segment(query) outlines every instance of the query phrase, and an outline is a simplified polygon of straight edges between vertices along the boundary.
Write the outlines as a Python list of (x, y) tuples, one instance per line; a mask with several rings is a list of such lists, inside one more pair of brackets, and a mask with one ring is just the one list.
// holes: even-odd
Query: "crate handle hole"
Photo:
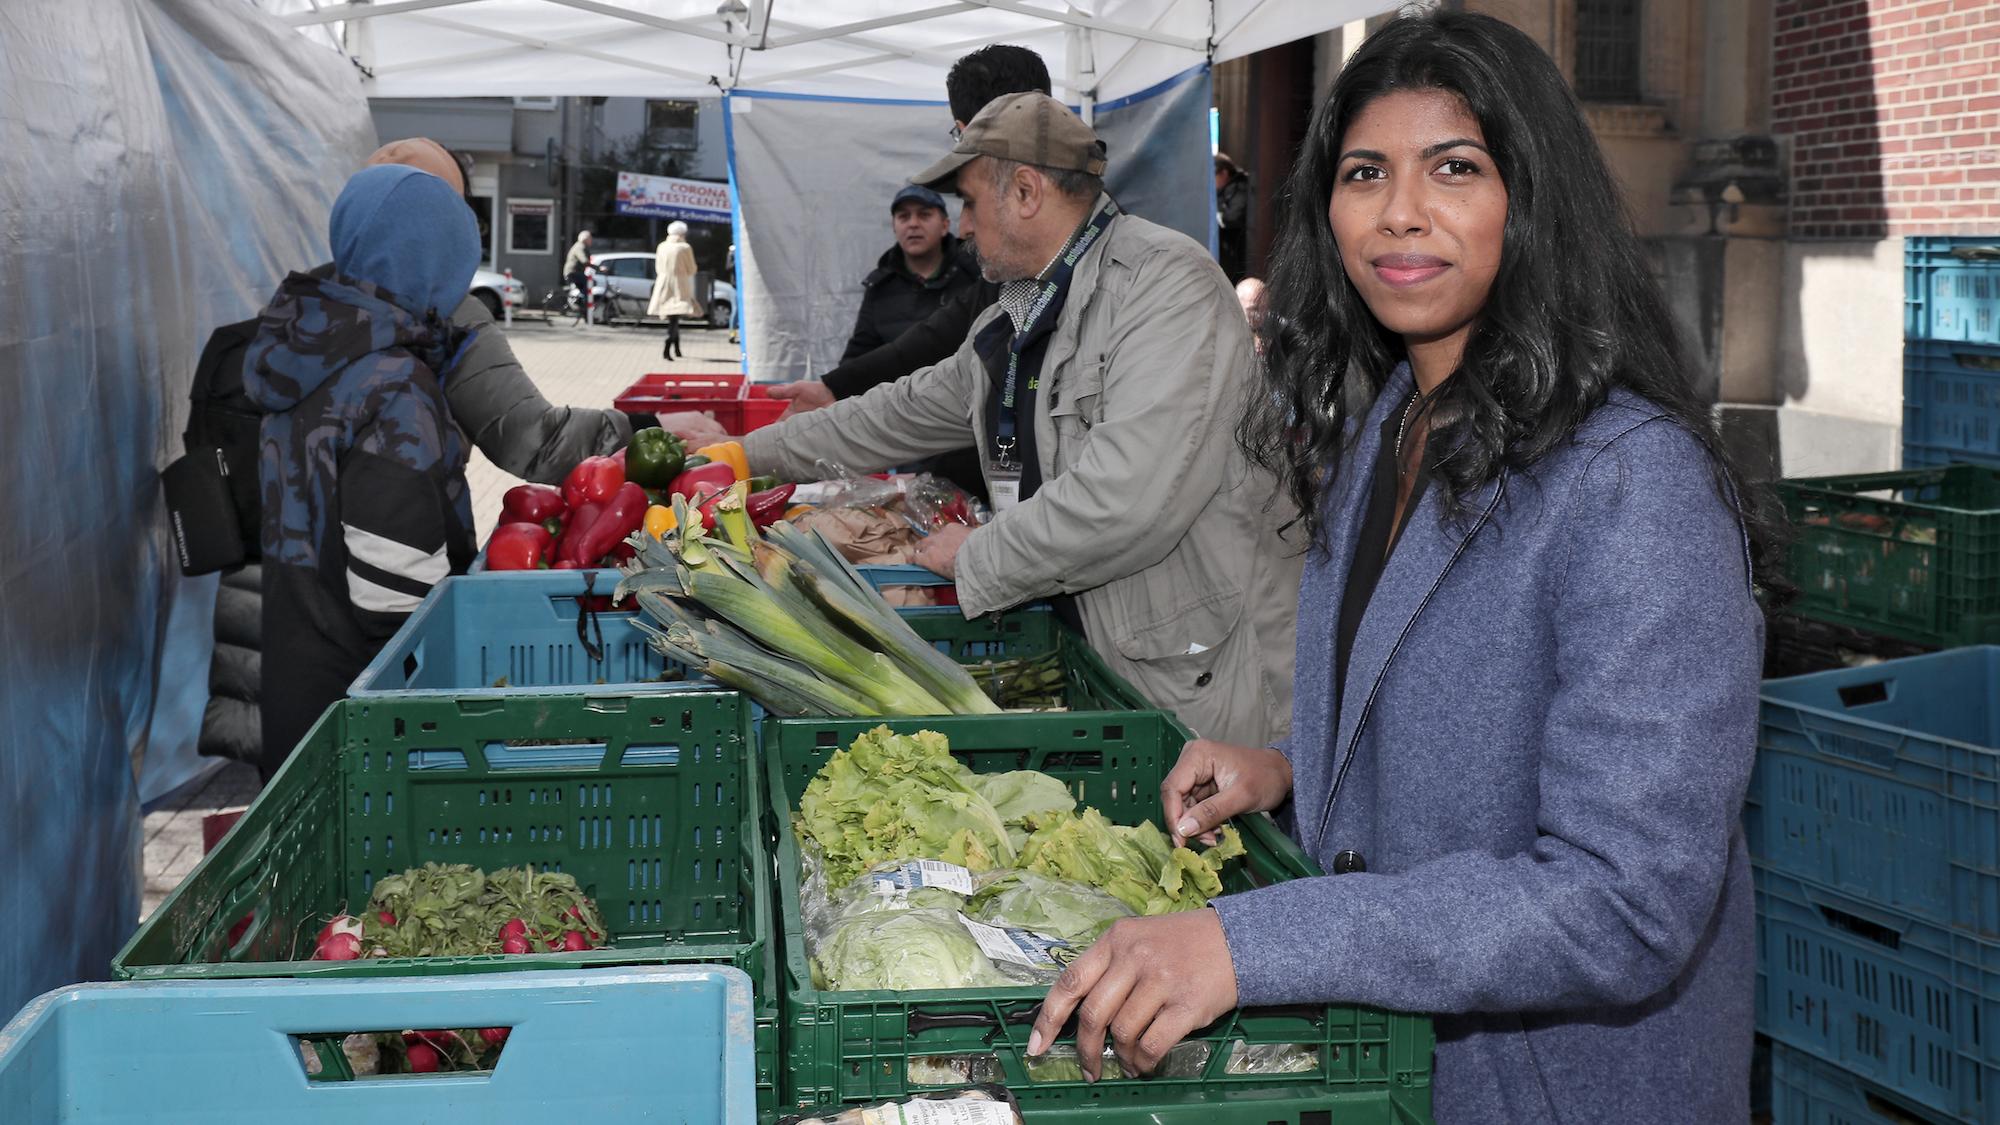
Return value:
[(1830, 926), (1893, 950), (1900, 949), (1900, 935), (1897, 931), (1864, 918), (1828, 906), (1819, 906), (1819, 911)]
[[(308, 1032), (288, 1036), (309, 1083), (336, 1088), (363, 1079), (370, 1081), (420, 1081), (448, 1075), (456, 1079), (490, 1080), (506, 1052), (505, 1036), (514, 1029), (502, 1026), (502, 1042), (491, 1047), (477, 1034), (469, 1044), (453, 1032), (440, 1037), (424, 1036), (418, 1041), (432, 1049), (440, 1064), (435, 1072), (417, 1073), (401, 1069), (405, 1058), (394, 1046), (381, 1040), (403, 1040), (405, 1051), (412, 1045), (400, 1031)], [(376, 1074), (356, 1075), (350, 1057), (343, 1049), (343, 1041), (353, 1036), (366, 1036), (379, 1041), (369, 1045), (379, 1060)]]
[(1885, 702), (1889, 697), (1888, 680), (1874, 680), (1863, 683), (1841, 686), (1837, 691), (1843, 706), (1850, 709)]

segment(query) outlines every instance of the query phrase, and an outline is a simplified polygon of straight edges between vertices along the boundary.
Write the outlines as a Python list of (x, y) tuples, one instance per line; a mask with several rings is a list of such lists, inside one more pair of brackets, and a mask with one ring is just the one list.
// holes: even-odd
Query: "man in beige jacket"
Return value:
[(861, 470), (899, 464), (976, 442), (997, 513), (984, 528), (946, 527), (926, 539), (919, 561), (956, 581), (960, 606), (968, 618), (1048, 597), (1118, 672), (1204, 737), (1265, 746), (1281, 739), (1289, 724), (1296, 602), (1303, 548), (1274, 482), (1248, 465), (1233, 436), (1253, 383), (1251, 338), (1226, 278), (1204, 248), (1182, 235), (1119, 211), (1102, 189), (1104, 147), (1080, 120), (1045, 94), (1016, 94), (994, 101), (969, 124), (951, 154), (913, 181), (961, 195), (961, 235), (974, 244), (988, 280), (1003, 283), (1001, 301), (980, 315), (969, 338), (951, 358), (902, 380), (750, 434), (744, 441), (755, 469), (804, 478), (821, 459)]

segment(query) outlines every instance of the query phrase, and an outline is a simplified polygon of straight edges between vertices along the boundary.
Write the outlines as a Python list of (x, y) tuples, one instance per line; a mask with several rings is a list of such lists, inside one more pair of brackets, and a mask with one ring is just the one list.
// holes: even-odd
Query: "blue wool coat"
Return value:
[(1436, 1014), (1439, 1040), (1433, 1091), (1438, 1125), (1535, 1122), (1708, 1125), (1746, 1120), (1754, 977), (1751, 885), (1739, 815), (1753, 759), (1763, 621), (1752, 595), (1747, 540), (1697, 439), (1642, 397), (1616, 390), (1561, 450), (1482, 489), (1466, 503), (1466, 521), (1441, 525), (1436, 487), (1412, 514), (1355, 636), (1343, 698), (1332, 698), (1340, 605), (1387, 413), (1403, 403), (1412, 379), (1399, 367), (1359, 429), (1326, 501), (1330, 554), (1310, 561), (1301, 587), (1293, 732), (1285, 749), (1294, 769), (1290, 830), (1328, 871), (1341, 851), (1361, 852), (1366, 871), (1294, 882), (1216, 900), (1245, 1006), (1333, 1001)]

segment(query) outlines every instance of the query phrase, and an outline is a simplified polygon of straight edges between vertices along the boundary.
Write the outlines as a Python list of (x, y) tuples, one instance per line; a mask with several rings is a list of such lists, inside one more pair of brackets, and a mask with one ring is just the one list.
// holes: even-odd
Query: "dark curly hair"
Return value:
[(1695, 392), (1692, 364), (1587, 120), (1551, 58), (1524, 33), (1492, 17), (1441, 10), (1401, 16), (1371, 36), (1348, 62), (1315, 116), (1286, 185), (1268, 292), (1263, 393), (1256, 395), (1239, 437), (1253, 459), (1282, 478), (1316, 547), (1325, 550), (1322, 504), (1347, 439), (1405, 352), (1403, 340), (1378, 323), (1344, 272), (1328, 218), (1343, 138), (1365, 105), (1392, 90), (1443, 90), (1459, 97), (1476, 120), (1508, 193), (1502, 262), (1456, 372), (1441, 388), (1433, 441), (1453, 452), (1436, 466), (1447, 520), (1461, 515), (1463, 499), (1504, 471), (1524, 469), (1563, 444), (1615, 386), (1627, 388), (1658, 405), (1701, 441), (1713, 460), (1719, 491), (1739, 514), (1753, 542), (1759, 584), (1782, 589), (1783, 527), (1768, 490), (1745, 480), (1723, 446), (1708, 405)]

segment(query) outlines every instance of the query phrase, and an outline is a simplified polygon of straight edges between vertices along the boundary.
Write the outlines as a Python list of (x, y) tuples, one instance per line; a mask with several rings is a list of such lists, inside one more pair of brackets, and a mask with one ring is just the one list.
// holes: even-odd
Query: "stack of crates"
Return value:
[[(1204, 1061), (1198, 1074), (1177, 1078), (1034, 1081), (1023, 1061), (1027, 1024), (1042, 989), (848, 993), (815, 990), (806, 962), (792, 804), (824, 760), (880, 720), (777, 719), (740, 694), (691, 677), (650, 650), (633, 610), (608, 608), (603, 583), (586, 572), (539, 571), (454, 577), (441, 583), (312, 733), (234, 830), (146, 924), (114, 963), (121, 979), (216, 985), (240, 978), (296, 980), (344, 994), (386, 977), (401, 982), (458, 974), (542, 974), (643, 965), (726, 964), (750, 978), (756, 1113), (763, 1125), (797, 1112), (833, 1112), (935, 1086), (952, 1067), (909, 1068), (911, 1058), (966, 1060), (966, 1074), (1009, 1084), (1032, 1125), (1310, 1125), (1332, 1119), (1357, 1125), (1428, 1125), (1433, 1034), (1428, 1019), (1335, 1005), (1235, 1014), (1196, 1034)], [(937, 729), (974, 770), (1043, 769), (1070, 784), (1084, 801), (1123, 823), (1162, 819), (1158, 785), (1190, 734), (1131, 687), (1044, 606), (967, 621), (956, 608), (902, 610), (915, 632), (962, 663), (1053, 657), (1064, 711), (894, 720), (897, 730)], [(612, 933), (609, 949), (574, 953), (340, 962), (306, 961), (316, 929), (331, 913), (360, 906), (378, 878), (431, 861), (566, 871), (598, 902)], [(1318, 873), (1311, 861), (1264, 817), (1246, 826), (1249, 855), (1231, 877), (1234, 890)], [(1280, 1075), (1242, 1064), (1272, 1045), (1302, 1048), (1313, 1065)], [(871, 574), (880, 586), (908, 579)]]
[(1961, 462), (2000, 465), (2000, 235), (1963, 237), (1912, 237), (1905, 239), (1904, 464), (1907, 469)]
[(1758, 758), (1744, 823), (1754, 863), (1759, 959), (1757, 1029), (1772, 1040), (1772, 1117), (1779, 1125), (1834, 1122), (1855, 1125), (1958, 1121), (2000, 1125), (2000, 647), (1982, 645), (1766, 682), (1761, 705)]

